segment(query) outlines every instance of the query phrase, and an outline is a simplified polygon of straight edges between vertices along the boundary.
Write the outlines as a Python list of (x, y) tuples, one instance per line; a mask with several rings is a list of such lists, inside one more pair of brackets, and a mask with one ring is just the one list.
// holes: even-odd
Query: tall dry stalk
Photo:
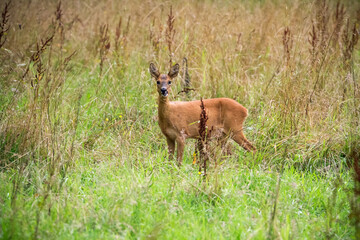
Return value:
[(0, 29), (0, 48), (4, 45), (7, 39), (7, 35), (10, 27), (9, 22), (10, 15), (9, 10), (10, 5), (11, 1), (9, 1), (5, 3), (4, 9), (1, 14)]
[(208, 129), (207, 124), (208, 116), (202, 99), (199, 101), (201, 102), (200, 106), (201, 110), (199, 128), (199, 138), (197, 142), (197, 146), (199, 153), (199, 171), (200, 173), (203, 169), (203, 179), (205, 179), (207, 175), (207, 163), (209, 160), (209, 147), (208, 149), (209, 144), (209, 140), (211, 132), (212, 131)]
[(291, 51), (293, 46), (293, 41), (291, 32), (288, 26), (284, 30), (283, 35), (283, 39), (284, 55), (286, 66), (289, 67), (291, 55)]
[(170, 12), (168, 16), (166, 32), (166, 39), (167, 45), (169, 52), (169, 65), (170, 69), (172, 66), (173, 58), (174, 52), (173, 54), (173, 49), (174, 39), (176, 31), (174, 27), (175, 18), (172, 11), (172, 6), (170, 6)]
[(99, 36), (98, 49), (100, 57), (100, 70), (99, 75), (102, 76), (103, 71), (104, 63), (107, 58), (110, 48), (110, 39), (108, 29), (108, 24), (103, 24), (105, 25), (100, 26), (99, 31)]
[(311, 46), (309, 49), (309, 50), (311, 57), (311, 66), (312, 68), (316, 68), (317, 63), (318, 47), (318, 42), (319, 42), (316, 28), (314, 22), (312, 22), (312, 29), (310, 33), (309, 31), (309, 37), (308, 42), (309, 42)]

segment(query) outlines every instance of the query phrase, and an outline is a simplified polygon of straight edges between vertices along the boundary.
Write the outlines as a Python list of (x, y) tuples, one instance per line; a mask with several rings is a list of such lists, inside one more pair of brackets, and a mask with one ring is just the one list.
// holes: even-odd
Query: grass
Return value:
[[(63, 239), (72, 238), (129, 238), (133, 237), (144, 238), (213, 238), (263, 238), (267, 236), (268, 220), (272, 203), (272, 193), (276, 185), (276, 173), (258, 167), (250, 168), (239, 168), (236, 162), (230, 162), (221, 169), (221, 182), (217, 193), (213, 192), (212, 184), (205, 190), (198, 184), (199, 180), (196, 167), (186, 166), (180, 170), (172, 166), (163, 167), (163, 162), (154, 157), (149, 159), (151, 166), (119, 167), (113, 162), (89, 163), (78, 164), (73, 174), (69, 175), (66, 180), (67, 190), (60, 197), (53, 193), (51, 210), (46, 209), (41, 215), (42, 227), (42, 237)], [(331, 196), (334, 187), (331, 183), (335, 176), (320, 177), (315, 174), (298, 172), (291, 167), (284, 171), (282, 184), (274, 227), (276, 236), (283, 238), (311, 238), (324, 236), (327, 224), (331, 224), (331, 233), (338, 238), (348, 238), (354, 232), (348, 221), (349, 207), (347, 195), (344, 189), (335, 189), (338, 193), (335, 205), (331, 207), (337, 221), (328, 223), (328, 200)], [(14, 238), (30, 238), (33, 231), (30, 223), (34, 221), (37, 204), (41, 204), (41, 197), (34, 195), (34, 191), (29, 189), (23, 193), (25, 197), (18, 200), (22, 203), (16, 220), (12, 222), (7, 217), (2, 220), (4, 239), (10, 235), (9, 226), (14, 227)], [(342, 177), (344, 186), (348, 186), (351, 178), (348, 174)], [(4, 204), (4, 209), (11, 209), (10, 205)], [(7, 192), (2, 185), (1, 192)], [(24, 201), (30, 197), (31, 201)]]
[[(0, 239), (159, 239), (356, 239), (360, 234), (358, 169), (360, 128), (359, 122), (360, 96), (359, 86), (358, 11), (360, 4), (355, 1), (264, 1), (146, 2), (109, 0), (102, 2), (32, 2), (12, 1), (1, 5), (0, 70)], [(169, 97), (173, 100), (225, 97), (234, 98), (249, 110), (244, 132), (258, 150), (255, 154), (247, 153), (231, 142), (232, 156), (214, 153), (207, 164), (206, 177), (192, 162), (196, 141), (189, 141), (186, 146), (183, 166), (179, 169), (174, 161), (168, 161), (166, 142), (157, 123), (157, 94), (148, 70), (149, 62), (155, 62), (165, 74), (170, 63), (181, 62), (187, 57), (187, 74), (180, 71)], [(186, 93), (184, 87), (195, 90)]]

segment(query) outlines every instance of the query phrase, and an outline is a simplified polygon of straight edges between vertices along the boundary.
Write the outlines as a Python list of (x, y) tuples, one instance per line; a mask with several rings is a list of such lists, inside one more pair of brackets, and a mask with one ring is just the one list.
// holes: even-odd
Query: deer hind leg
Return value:
[(175, 150), (175, 140), (171, 139), (167, 137), (166, 139), (167, 141), (168, 149), (169, 159), (173, 159), (174, 154)]
[(233, 133), (232, 138), (233, 140), (246, 150), (248, 151), (255, 152), (256, 150), (256, 149), (246, 138), (242, 131), (237, 131), (239, 132)]

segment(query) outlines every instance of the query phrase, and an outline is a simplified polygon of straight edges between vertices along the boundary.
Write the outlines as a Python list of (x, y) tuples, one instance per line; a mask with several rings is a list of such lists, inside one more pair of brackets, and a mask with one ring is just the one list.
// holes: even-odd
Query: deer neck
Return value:
[(168, 97), (159, 96), (158, 101), (158, 114), (160, 122), (162, 122), (166, 119), (169, 114), (170, 101), (169, 101)]

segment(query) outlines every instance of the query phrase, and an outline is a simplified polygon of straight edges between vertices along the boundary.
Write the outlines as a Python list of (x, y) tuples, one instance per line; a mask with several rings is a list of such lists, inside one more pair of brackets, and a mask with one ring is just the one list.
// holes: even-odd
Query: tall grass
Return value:
[[(360, 101), (359, 80), (359, 3), (355, 1), (216, 1), (206, 2), (116, 1), (109, 0), (84, 2), (16, 1), (1, 4), (0, 39), (0, 182), (0, 238), (181, 238), (298, 238), (307, 237), (338, 238), (351, 238), (359, 234), (358, 158), (360, 133), (359, 117)], [(171, 100), (190, 99), (225, 97), (236, 99), (250, 111), (243, 130), (257, 148), (256, 154), (245, 153), (230, 142), (226, 146), (232, 149), (229, 156), (223, 148), (209, 160), (206, 167), (205, 189), (198, 182), (199, 169), (191, 164), (196, 143), (186, 149), (184, 166), (179, 169), (166, 161), (166, 145), (157, 123), (157, 93), (147, 70), (148, 62), (156, 62), (164, 71), (176, 61), (184, 65), (170, 96)]]

